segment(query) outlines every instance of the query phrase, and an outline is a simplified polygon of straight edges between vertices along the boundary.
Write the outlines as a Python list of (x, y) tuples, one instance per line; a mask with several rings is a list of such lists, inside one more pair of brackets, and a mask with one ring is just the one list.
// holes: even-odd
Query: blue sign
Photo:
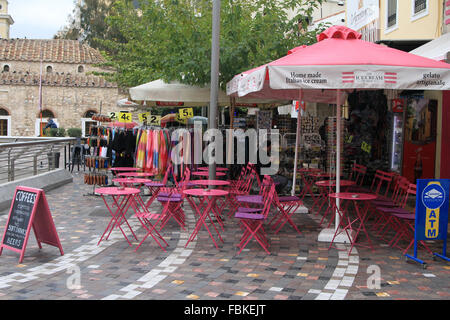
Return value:
[(443, 254), (441, 255), (436, 253), (432, 254), (448, 261), (450, 260), (446, 257), (446, 247), (448, 228), (449, 197), (450, 191), (450, 179), (417, 179), (415, 222), (414, 257), (407, 254), (405, 256), (424, 265), (426, 264), (417, 258), (417, 242), (425, 240), (443, 240)]
[(416, 215), (415, 228), (416, 240), (446, 240), (447, 238), (449, 199), (449, 180), (445, 179), (436, 180), (424, 179), (417, 180), (416, 205)]

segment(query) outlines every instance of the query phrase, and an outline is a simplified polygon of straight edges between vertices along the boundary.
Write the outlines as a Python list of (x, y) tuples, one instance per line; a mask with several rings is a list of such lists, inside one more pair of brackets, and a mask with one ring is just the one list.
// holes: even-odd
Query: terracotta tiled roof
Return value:
[[(118, 88), (115, 83), (106, 81), (103, 77), (91, 75), (82, 75), (66, 73), (57, 73), (56, 72), (49, 74), (43, 74), (42, 81), (43, 86), (82, 87), (109, 88)], [(12, 85), (35, 86), (39, 86), (39, 73), (19, 72), (2, 72), (0, 75), (0, 85)]]
[(24, 39), (0, 39), (0, 61), (13, 61), (36, 62), (40, 61), (41, 48), (42, 48), (43, 58), (43, 62), (86, 64), (94, 64), (104, 62), (104, 59), (98, 50), (92, 48), (87, 45), (82, 44), (74, 40), (64, 40), (60, 39), (48, 40)]

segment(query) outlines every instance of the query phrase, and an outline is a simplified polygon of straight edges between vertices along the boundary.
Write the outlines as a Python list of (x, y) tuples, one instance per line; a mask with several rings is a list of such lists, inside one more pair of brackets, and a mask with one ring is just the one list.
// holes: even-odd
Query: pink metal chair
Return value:
[(241, 227), (243, 230), (243, 234), (239, 243), (238, 246), (240, 249), (238, 253), (239, 255), (253, 237), (261, 246), (267, 254), (271, 254), (268, 249), (269, 245), (269, 242), (264, 229), (263, 224), (267, 218), (269, 214), (275, 192), (275, 186), (272, 184), (266, 186), (262, 186), (265, 190), (263, 191), (264, 199), (264, 205), (261, 211), (257, 212), (247, 212), (239, 210), (235, 213), (235, 218), (239, 219)]

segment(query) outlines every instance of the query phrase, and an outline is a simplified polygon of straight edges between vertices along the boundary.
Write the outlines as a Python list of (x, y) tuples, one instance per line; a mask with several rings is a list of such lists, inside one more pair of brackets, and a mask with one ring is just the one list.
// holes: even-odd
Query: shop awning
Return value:
[[(207, 106), (210, 102), (210, 87), (208, 86), (203, 87), (183, 84), (178, 82), (173, 82), (167, 83), (160, 79), (128, 89), (131, 100), (139, 103), (144, 102), (146, 106), (175, 107), (194, 106)], [(238, 98), (236, 103), (249, 104), (271, 104), (279, 102), (276, 99)], [(230, 99), (225, 92), (221, 90), (218, 96), (218, 106), (230, 106)]]
[(414, 50), (410, 51), (410, 53), (424, 57), (440, 61), (444, 61), (447, 59), (447, 55), (450, 51), (450, 33), (447, 33), (436, 39), (429, 42)]

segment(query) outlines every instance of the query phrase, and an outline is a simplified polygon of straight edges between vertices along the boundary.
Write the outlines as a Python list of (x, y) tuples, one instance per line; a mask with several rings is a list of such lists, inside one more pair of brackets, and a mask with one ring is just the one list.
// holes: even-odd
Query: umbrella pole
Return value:
[[(300, 142), (301, 128), (301, 109), (300, 106), (297, 114), (297, 118), (296, 139), (295, 148), (294, 167), (293, 178), (291, 194), (293, 196), (295, 195), (296, 181), (297, 174), (298, 152), (298, 147)], [(300, 103), (302, 102), (303, 98), (303, 92), (301, 88), (299, 93)]]
[[(341, 114), (340, 101), (341, 91), (339, 88), (337, 91), (336, 114), (336, 125), (337, 135), (336, 158), (336, 193), (340, 193), (340, 188), (341, 158), (341, 138), (342, 140), (341, 133)], [(336, 197), (336, 207), (337, 209), (335, 213), (335, 230), (339, 228), (340, 220), (338, 211), (340, 208), (340, 200)]]
[[(219, 66), (220, 44), (220, 16), (221, 0), (213, 0), (212, 32), (212, 43), (211, 66), (211, 87), (210, 94), (209, 117), (209, 129), (217, 129), (216, 121), (218, 100), (219, 80)], [(209, 165), (209, 180), (216, 180), (216, 163), (214, 162)]]

